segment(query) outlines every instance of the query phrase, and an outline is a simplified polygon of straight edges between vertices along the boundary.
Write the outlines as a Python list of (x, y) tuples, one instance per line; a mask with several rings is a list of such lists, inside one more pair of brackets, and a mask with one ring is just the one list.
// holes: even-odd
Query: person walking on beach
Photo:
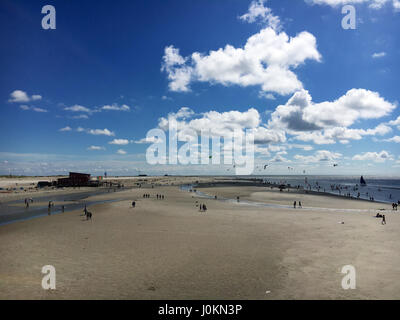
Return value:
[(300, 200), (298, 206), (300, 208), (302, 208), (302, 204)]
[(132, 202), (132, 207), (135, 208), (135, 201)]
[(386, 225), (386, 219), (384, 214), (382, 217), (382, 225)]
[(65, 206), (63, 204), (61, 207), (62, 212), (63, 214), (65, 210)]
[(293, 206), (295, 210), (296, 208), (296, 201), (294, 201)]

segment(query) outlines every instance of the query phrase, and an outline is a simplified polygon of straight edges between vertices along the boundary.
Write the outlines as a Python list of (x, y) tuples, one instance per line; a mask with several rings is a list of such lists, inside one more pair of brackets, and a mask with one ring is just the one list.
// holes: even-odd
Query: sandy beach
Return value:
[[(44, 216), (0, 226), (0, 299), (400, 299), (400, 258), (398, 254), (400, 247), (400, 215), (387, 204), (360, 201), (331, 196), (278, 191), (254, 186), (230, 186), (201, 188), (197, 190), (213, 197), (217, 194), (217, 200), (202, 197), (196, 193), (181, 189), (179, 185), (212, 178), (182, 177), (151, 178), (143, 187), (91, 196), (86, 201), (116, 201), (96, 204), (88, 208), (93, 214), (93, 221), (86, 221), (81, 209), (54, 215)], [(44, 290), (41, 286), (42, 276), (41, 270), (44, 265), (53, 265), (56, 270), (56, 290)], [(344, 290), (340, 284), (344, 275), (340, 271), (347, 264), (356, 268), (356, 290)], [(379, 210), (386, 215), (387, 225), (382, 225), (380, 219), (374, 217)], [(303, 209), (293, 209), (292, 201), (302, 201)], [(200, 212), (196, 204), (207, 204), (208, 212)], [(133, 187), (137, 181), (127, 179), (126, 184)], [(164, 200), (158, 200), (155, 194), (164, 194)], [(240, 202), (222, 199), (235, 199), (240, 195)], [(143, 198), (144, 193), (150, 194), (151, 198)], [(137, 207), (130, 206), (134, 199)]]

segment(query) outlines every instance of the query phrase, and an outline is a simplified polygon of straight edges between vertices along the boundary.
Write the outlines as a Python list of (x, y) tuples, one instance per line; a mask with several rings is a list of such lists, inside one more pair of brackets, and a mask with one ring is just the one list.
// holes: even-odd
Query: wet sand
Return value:
[[(202, 198), (191, 192), (180, 190), (177, 184), (189, 182), (195, 178), (169, 178), (169, 182), (157, 183), (151, 187), (93, 196), (87, 201), (120, 200), (88, 207), (93, 214), (93, 221), (86, 221), (80, 210), (0, 226), (0, 299), (400, 299), (400, 258), (398, 254), (400, 247), (400, 213), (392, 212), (390, 205), (325, 196), (289, 193), (251, 187), (201, 188), (202, 192), (220, 197), (233, 198), (240, 194), (241, 200), (285, 206), (276, 208)], [(56, 290), (50, 291), (43, 290), (41, 268), (45, 265), (53, 265), (56, 269)], [(341, 268), (350, 264), (356, 268), (356, 290), (343, 290)], [(380, 208), (386, 209), (387, 225), (381, 225), (381, 220), (373, 217)], [(294, 209), (290, 207), (294, 200), (303, 202), (303, 209)], [(199, 212), (196, 202), (207, 204), (207, 213)], [(164, 201), (154, 198), (157, 193), (166, 195)], [(143, 199), (143, 193), (151, 194), (151, 199)], [(136, 200), (136, 208), (131, 208), (132, 200)]]

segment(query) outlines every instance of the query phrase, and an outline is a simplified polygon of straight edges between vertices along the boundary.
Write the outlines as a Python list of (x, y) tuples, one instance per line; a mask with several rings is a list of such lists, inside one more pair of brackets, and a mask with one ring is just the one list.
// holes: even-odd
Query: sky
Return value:
[[(0, 36), (2, 43), (0, 54), (0, 174), (37, 175), (66, 174), (70, 171), (88, 172), (94, 175), (179, 174), (232, 174), (234, 170), (231, 164), (187, 165), (182, 163), (150, 164), (146, 155), (153, 143), (163, 141), (147, 136), (151, 129), (162, 129), (169, 138), (170, 123), (177, 123), (179, 147), (206, 129), (210, 137), (232, 136), (234, 130), (254, 133), (255, 168), (253, 174), (335, 174), (400, 176), (400, 115), (399, 108), (400, 0), (246, 0), (78, 1), (37, 1), (3, 0), (0, 4)], [(42, 29), (42, 7), (51, 4), (55, 9), (56, 29)], [(349, 12), (341, 13), (344, 5), (354, 5), (356, 29), (344, 29), (341, 22)]]

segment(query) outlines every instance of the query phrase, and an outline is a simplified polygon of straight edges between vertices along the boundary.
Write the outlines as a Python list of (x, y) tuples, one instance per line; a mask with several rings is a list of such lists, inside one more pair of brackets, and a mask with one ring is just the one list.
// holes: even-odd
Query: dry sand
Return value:
[[(154, 188), (135, 189), (91, 197), (98, 200), (117, 199), (121, 201), (92, 206), (93, 221), (85, 221), (81, 211), (42, 217), (0, 226), (0, 299), (400, 299), (400, 293), (400, 240), (400, 213), (392, 213), (388, 205), (323, 196), (276, 192), (254, 187), (226, 187), (201, 189), (208, 194), (234, 198), (240, 194), (241, 199), (288, 206), (295, 200), (303, 202), (304, 209), (262, 207), (201, 198), (192, 193), (180, 190), (176, 185), (182, 182), (190, 182), (195, 178), (163, 178), (163, 183), (153, 179)], [(56, 269), (56, 290), (43, 291), (41, 268), (45, 265), (53, 265)], [(343, 290), (341, 268), (345, 265), (354, 265), (356, 272), (356, 290)], [(386, 208), (387, 225), (381, 225), (381, 220), (373, 217), (378, 208)], [(200, 213), (195, 202), (207, 204), (208, 213)], [(164, 201), (154, 198), (157, 193), (166, 195)], [(354, 209), (354, 211), (328, 210), (320, 208)], [(153, 196), (149, 200), (142, 197), (143, 193), (149, 193)], [(136, 208), (131, 208), (131, 201), (136, 199)]]

